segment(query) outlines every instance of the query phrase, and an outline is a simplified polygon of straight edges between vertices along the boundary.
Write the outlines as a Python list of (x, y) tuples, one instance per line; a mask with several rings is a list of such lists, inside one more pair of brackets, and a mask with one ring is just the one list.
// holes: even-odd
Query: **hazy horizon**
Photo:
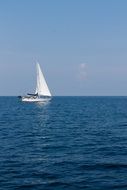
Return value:
[(29, 1), (1, 0), (0, 3), (0, 83), (0, 96), (12, 96), (23, 95), (27, 93), (32, 93), (35, 91), (36, 83), (36, 68), (35, 64), (38, 60), (42, 69), (50, 90), (53, 96), (127, 96), (127, 27), (126, 23), (127, 15), (126, 6), (127, 8), (127, 1), (123, 0), (106, 0), (108, 1), (95, 0), (86, 1), (78, 0), (61, 1), (56, 0), (52, 1), (34, 0)]

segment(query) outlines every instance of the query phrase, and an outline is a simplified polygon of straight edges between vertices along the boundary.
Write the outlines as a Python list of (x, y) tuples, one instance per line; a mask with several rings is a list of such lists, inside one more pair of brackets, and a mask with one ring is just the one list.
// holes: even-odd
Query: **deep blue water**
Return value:
[(50, 103), (46, 105), (43, 105), (31, 103), (22, 103), (15, 97), (0, 97), (0, 190), (73, 190), (83, 190), (127, 190), (127, 97), (54, 97)]

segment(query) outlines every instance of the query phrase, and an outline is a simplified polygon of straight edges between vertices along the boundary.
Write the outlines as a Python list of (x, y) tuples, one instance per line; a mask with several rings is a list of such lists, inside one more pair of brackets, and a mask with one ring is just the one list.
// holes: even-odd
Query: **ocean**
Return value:
[(53, 97), (50, 103), (45, 104), (27, 103), (23, 103), (16, 97), (0, 97), (0, 190), (82, 190), (127, 190), (127, 97)]

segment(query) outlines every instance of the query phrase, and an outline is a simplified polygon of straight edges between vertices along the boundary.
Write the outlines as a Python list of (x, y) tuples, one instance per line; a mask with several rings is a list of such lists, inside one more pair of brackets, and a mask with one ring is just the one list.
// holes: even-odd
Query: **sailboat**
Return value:
[(21, 100), (24, 102), (45, 102), (50, 100), (52, 96), (47, 84), (43, 74), (40, 67), (39, 63), (36, 63), (37, 73), (37, 79), (36, 90), (34, 94), (30, 94), (29, 92), (26, 96), (20, 96)]

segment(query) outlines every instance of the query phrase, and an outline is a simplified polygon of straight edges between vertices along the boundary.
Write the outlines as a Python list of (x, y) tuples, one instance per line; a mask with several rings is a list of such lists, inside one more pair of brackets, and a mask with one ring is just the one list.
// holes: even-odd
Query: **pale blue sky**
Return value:
[(0, 90), (0, 95), (20, 95), (34, 91), (36, 82), (35, 63), (36, 60), (38, 60), (43, 70), (49, 87), (53, 95), (127, 95), (127, 0), (0, 0)]

